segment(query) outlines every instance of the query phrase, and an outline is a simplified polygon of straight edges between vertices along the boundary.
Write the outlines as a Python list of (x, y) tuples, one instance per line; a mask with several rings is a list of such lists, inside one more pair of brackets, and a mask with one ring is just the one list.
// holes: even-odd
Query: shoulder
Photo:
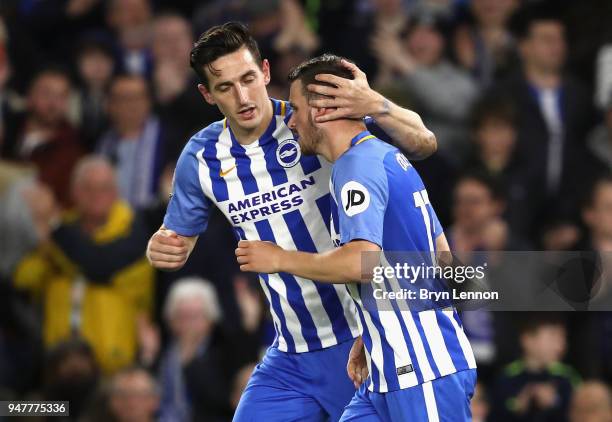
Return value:
[(570, 384), (575, 385), (579, 384), (581, 380), (580, 376), (576, 370), (572, 367), (560, 362), (556, 362), (548, 367), (548, 372), (552, 375), (567, 380)]
[(505, 378), (513, 378), (519, 376), (525, 372), (525, 363), (521, 360), (517, 360), (505, 366), (502, 372), (502, 376)]
[(377, 139), (372, 139), (352, 147), (346, 152), (334, 163), (332, 171), (332, 178), (334, 185), (343, 185), (350, 181), (356, 181), (370, 185), (374, 185), (384, 187), (387, 183), (387, 178), (386, 157), (390, 154), (392, 155), (399, 150), (394, 147), (384, 142)]
[(225, 120), (220, 120), (211, 124), (192, 135), (185, 145), (178, 162), (184, 161), (190, 158), (197, 158), (197, 154), (209, 146), (217, 143), (219, 138), (225, 127)]
[(341, 156), (337, 161), (340, 166), (353, 165), (361, 165), (361, 166), (369, 164), (382, 163), (387, 155), (399, 150), (395, 147), (377, 138), (374, 138), (358, 144), (352, 147)]
[(197, 132), (191, 137), (187, 143), (186, 147), (190, 147), (192, 149), (205, 146), (207, 143), (216, 142), (223, 131), (225, 127), (226, 123), (225, 119), (211, 123), (211, 124)]

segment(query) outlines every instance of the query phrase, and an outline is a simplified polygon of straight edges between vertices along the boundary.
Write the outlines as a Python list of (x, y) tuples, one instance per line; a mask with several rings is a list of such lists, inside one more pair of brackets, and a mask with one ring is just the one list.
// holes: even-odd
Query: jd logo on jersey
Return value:
[(352, 216), (362, 212), (368, 208), (370, 201), (370, 195), (367, 189), (361, 184), (355, 181), (349, 181), (342, 187), (341, 196), (342, 205), (345, 212), (348, 216)]
[(295, 166), (299, 161), (301, 157), (301, 150), (299, 144), (296, 140), (292, 139), (288, 139), (281, 142), (278, 146), (276, 152), (276, 157), (278, 162), (282, 167), (289, 168)]

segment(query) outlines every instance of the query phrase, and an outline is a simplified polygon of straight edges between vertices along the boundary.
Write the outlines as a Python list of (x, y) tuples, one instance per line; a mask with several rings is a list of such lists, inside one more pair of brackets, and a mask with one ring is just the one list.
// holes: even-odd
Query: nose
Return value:
[(288, 124), (289, 129), (294, 130), (295, 130), (295, 113), (292, 113), (292, 114), (289, 120), (287, 126)]
[(246, 88), (242, 87), (239, 83), (236, 86), (236, 93), (240, 104), (243, 105), (248, 103), (248, 97), (246, 92)]

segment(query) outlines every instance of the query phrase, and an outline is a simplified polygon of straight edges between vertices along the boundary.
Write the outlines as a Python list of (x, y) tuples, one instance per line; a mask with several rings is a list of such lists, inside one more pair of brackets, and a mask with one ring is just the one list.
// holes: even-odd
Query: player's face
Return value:
[(198, 88), (208, 103), (217, 105), (219, 109), (228, 119), (233, 129), (238, 129), (248, 133), (269, 122), (263, 122), (265, 112), (270, 105), (266, 86), (270, 81), (269, 63), (264, 59), (261, 69), (248, 48), (244, 47), (237, 51), (221, 57), (210, 64), (215, 71), (214, 75), (207, 66), (205, 70), (209, 84), (209, 89), (200, 84)]
[(303, 95), (302, 81), (298, 80), (291, 84), (290, 91), (290, 101), (293, 111), (292, 116), (288, 123), (289, 128), (298, 135), (298, 139), (302, 153), (306, 155), (314, 155), (318, 153), (318, 148), (322, 139), (322, 131), (314, 124), (312, 108), (308, 105), (307, 98)]

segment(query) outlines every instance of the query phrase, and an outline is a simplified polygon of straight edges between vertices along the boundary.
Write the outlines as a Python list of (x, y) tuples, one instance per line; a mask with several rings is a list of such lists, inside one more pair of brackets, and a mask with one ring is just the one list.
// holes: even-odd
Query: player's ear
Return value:
[(262, 71), (264, 75), (264, 81), (265, 85), (268, 85), (271, 79), (270, 67), (269, 62), (267, 59), (263, 59), (262, 64)]
[(204, 84), (198, 84), (198, 90), (201, 94), (208, 104), (212, 105), (216, 104), (210, 92), (206, 87)]
[(314, 121), (316, 122), (318, 117), (323, 116), (332, 112), (335, 109), (330, 108), (314, 107), (310, 107), (312, 116)]

